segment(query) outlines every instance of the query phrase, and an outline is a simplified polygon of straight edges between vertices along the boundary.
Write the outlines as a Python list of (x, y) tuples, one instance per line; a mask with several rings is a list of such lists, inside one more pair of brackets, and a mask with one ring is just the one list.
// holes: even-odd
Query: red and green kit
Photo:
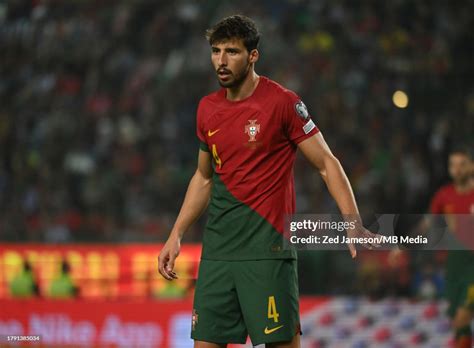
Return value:
[(285, 214), (292, 214), (295, 210), (295, 197), (293, 168), (298, 143), (317, 133), (318, 129), (312, 120), (305, 105), (296, 94), (267, 78), (262, 76), (252, 96), (240, 101), (230, 101), (226, 99), (226, 92), (224, 88), (203, 98), (200, 103), (197, 114), (197, 134), (201, 144), (201, 149), (212, 153), (214, 170), (212, 194), (208, 212), (208, 219), (203, 242), (203, 259), (227, 260), (248, 260), (296, 258), (293, 250), (283, 250), (282, 241)]
[(260, 77), (259, 83), (251, 96), (235, 103), (226, 99), (226, 90), (222, 89), (203, 98), (199, 105), (197, 117), (197, 133), (201, 143), (201, 150), (211, 152), (214, 172), (211, 199), (208, 211), (208, 220), (204, 234), (202, 256), (195, 293), (191, 337), (196, 340), (220, 343), (245, 343), (248, 334), (254, 345), (265, 343), (290, 341), (300, 330), (298, 307), (298, 281), (295, 250), (283, 247), (283, 231), (285, 214), (295, 213), (295, 197), (293, 167), (298, 143), (316, 134), (318, 129), (311, 119), (306, 107), (297, 95), (265, 77)]
[[(449, 250), (446, 265), (446, 288), (445, 293), (449, 303), (448, 314), (453, 317), (460, 306), (474, 311), (474, 250)], [(467, 192), (457, 192), (454, 184), (449, 184), (439, 189), (433, 198), (430, 207), (431, 213), (445, 215), (452, 233), (465, 235), (473, 233), (471, 224), (469, 224), (472, 220), (464, 218), (456, 218), (456, 214), (474, 214), (474, 189)]]

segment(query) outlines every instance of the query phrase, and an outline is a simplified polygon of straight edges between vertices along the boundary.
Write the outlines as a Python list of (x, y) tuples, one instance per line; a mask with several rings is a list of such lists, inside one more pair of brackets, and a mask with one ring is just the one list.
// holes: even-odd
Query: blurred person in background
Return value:
[(64, 259), (61, 263), (60, 272), (57, 278), (56, 278), (51, 282), (49, 290), (49, 295), (51, 298), (62, 299), (74, 298), (77, 297), (79, 290), (75, 284), (71, 276), (71, 272), (69, 263)]
[[(460, 239), (461, 244), (464, 233), (469, 234), (471, 243), (473, 230), (472, 220), (466, 218), (462, 215), (458, 218), (456, 214), (469, 214), (474, 215), (474, 196), (473, 163), (472, 156), (468, 150), (458, 149), (449, 152), (448, 169), (452, 182), (440, 188), (435, 194), (431, 202), (430, 211), (434, 214), (444, 214), (448, 227), (452, 233)], [(474, 308), (474, 252), (472, 244), (467, 244), (468, 250), (449, 250), (446, 265), (446, 295), (449, 302), (448, 314), (451, 316), (455, 335), (456, 348), (471, 348), (472, 342), (471, 322), (473, 318)]]
[[(234, 15), (221, 20), (206, 33), (211, 49), (211, 58), (221, 89), (201, 99), (197, 113), (197, 135), (200, 141), (197, 170), (191, 180), (181, 209), (169, 237), (158, 258), (159, 273), (168, 280), (178, 279), (174, 268), (183, 235), (209, 205), (209, 216), (203, 239), (203, 249), (195, 293), (191, 336), (195, 341), (195, 348), (224, 348), (229, 343), (245, 343), (248, 334), (254, 345), (265, 344), (267, 348), (300, 347), (299, 297), (295, 249), (283, 247), (283, 233), (284, 217), (295, 212), (295, 196), (293, 170), (297, 148), (301, 151), (307, 160), (317, 169), (342, 213), (350, 216), (355, 222), (354, 228), (347, 231), (348, 237), (375, 237), (362, 224), (350, 183), (338, 159), (334, 156), (299, 96), (266, 77), (258, 75), (254, 69), (259, 57), (258, 47), (260, 35), (254, 22), (249, 17)], [(348, 244), (351, 256), (356, 257), (355, 245)], [(366, 244), (369, 249), (376, 245)]]
[(17, 298), (31, 298), (39, 295), (39, 288), (31, 267), (31, 265), (28, 261), (24, 261), (21, 267), (20, 273), (13, 278), (10, 284), (10, 293), (12, 297)]
[(384, 285), (382, 277), (382, 272), (384, 271), (380, 262), (376, 257), (368, 257), (364, 260), (362, 260), (359, 264), (357, 275), (357, 286), (360, 292), (361, 293), (375, 299), (379, 299), (383, 294), (383, 287)]

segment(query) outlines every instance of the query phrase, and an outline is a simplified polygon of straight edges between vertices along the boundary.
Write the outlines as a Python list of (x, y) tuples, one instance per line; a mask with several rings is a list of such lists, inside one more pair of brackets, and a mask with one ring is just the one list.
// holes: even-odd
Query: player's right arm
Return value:
[(199, 150), (198, 163), (197, 170), (190, 181), (181, 209), (167, 241), (160, 253), (158, 259), (158, 269), (160, 274), (168, 280), (176, 279), (177, 275), (173, 270), (175, 260), (180, 251), (180, 243), (184, 234), (189, 228), (200, 216), (204, 212), (208, 205), (210, 199), (212, 183), (212, 177), (213, 171), (211, 163), (211, 155), (208, 151)]

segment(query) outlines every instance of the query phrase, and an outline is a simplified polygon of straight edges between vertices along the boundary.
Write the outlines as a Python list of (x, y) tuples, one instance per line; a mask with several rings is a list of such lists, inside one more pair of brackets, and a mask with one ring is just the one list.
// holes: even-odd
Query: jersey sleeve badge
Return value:
[(296, 112), (298, 115), (300, 117), (305, 121), (309, 119), (309, 115), (308, 110), (305, 104), (300, 100), (295, 104), (295, 108)]
[(302, 120), (306, 122), (304, 126), (303, 125), (303, 130), (305, 134), (309, 134), (316, 126), (310, 117), (308, 110), (306, 106), (303, 102), (303, 101), (299, 100), (299, 101), (295, 103), (295, 110), (297, 114)]

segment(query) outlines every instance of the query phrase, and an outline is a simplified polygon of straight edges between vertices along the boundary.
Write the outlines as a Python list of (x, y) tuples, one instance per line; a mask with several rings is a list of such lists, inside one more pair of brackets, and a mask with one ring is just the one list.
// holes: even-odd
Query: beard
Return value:
[(218, 76), (218, 81), (221, 87), (228, 88), (235, 88), (240, 86), (245, 80), (250, 70), (250, 64), (248, 64), (235, 73), (227, 69), (219, 69), (218, 71), (222, 70), (229, 74), (227, 76), (225, 81), (222, 80), (218, 74), (218, 72), (216, 72)]
[(456, 185), (463, 186), (467, 184), (471, 178), (471, 176), (467, 174), (460, 174), (452, 177), (453, 181)]

